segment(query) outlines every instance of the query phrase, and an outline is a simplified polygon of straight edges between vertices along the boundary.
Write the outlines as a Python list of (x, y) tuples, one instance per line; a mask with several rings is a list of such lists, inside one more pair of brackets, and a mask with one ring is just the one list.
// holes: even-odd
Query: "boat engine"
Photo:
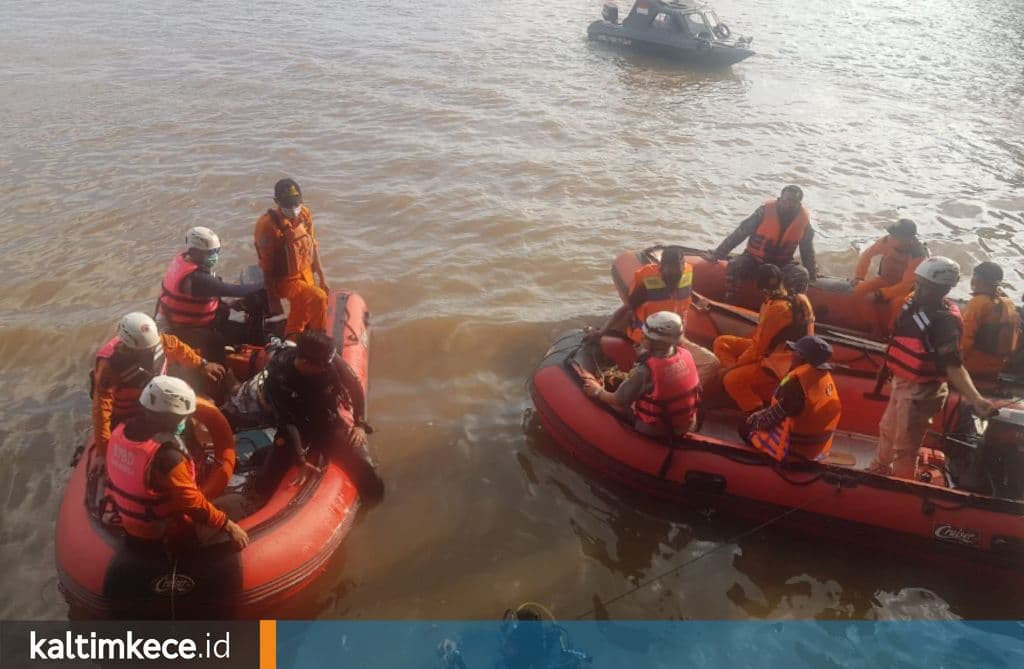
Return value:
[(617, 25), (618, 22), (618, 9), (617, 5), (607, 3), (603, 5), (602, 15), (603, 19)]
[(943, 449), (947, 455), (947, 470), (956, 487), (974, 492), (1010, 499), (1024, 499), (1024, 410), (1002, 408), (998, 415), (985, 421), (975, 417), (969, 406), (961, 405), (955, 432), (945, 435)]

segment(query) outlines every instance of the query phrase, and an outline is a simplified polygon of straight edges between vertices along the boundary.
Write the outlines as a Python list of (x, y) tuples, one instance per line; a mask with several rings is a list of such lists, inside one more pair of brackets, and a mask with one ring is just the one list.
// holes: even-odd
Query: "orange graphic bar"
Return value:
[(276, 620), (260, 620), (260, 628), (259, 641), (260, 651), (259, 655), (260, 659), (259, 665), (260, 669), (276, 669)]

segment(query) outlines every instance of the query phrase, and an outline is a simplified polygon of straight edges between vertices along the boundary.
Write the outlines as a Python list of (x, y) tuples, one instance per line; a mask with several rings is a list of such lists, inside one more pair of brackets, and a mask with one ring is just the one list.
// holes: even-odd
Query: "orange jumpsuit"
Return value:
[[(912, 243), (909, 249), (900, 250), (892, 236), (887, 235), (875, 242), (860, 255), (855, 271), (855, 278), (860, 280), (853, 288), (853, 295), (862, 299), (862, 317), (865, 323), (873, 324), (873, 333), (886, 336), (890, 331), (893, 323), (908, 295), (912, 292), (915, 282), (915, 271), (918, 266), (928, 255), (924, 246), (918, 242)], [(872, 259), (878, 255), (882, 256), (879, 266), (879, 275), (866, 279)], [(884, 302), (868, 303), (865, 298), (877, 290), (880, 294)]]
[[(769, 297), (762, 305), (757, 326), (751, 338), (723, 335), (716, 338), (713, 343), (713, 352), (728, 369), (722, 379), (724, 389), (743, 411), (750, 412), (760, 408), (770, 401), (779, 380), (789, 369), (792, 354), (784, 345), (784, 340), (775, 342), (793, 323), (793, 315), (789, 300), (786, 295)], [(813, 334), (813, 320), (808, 319), (806, 329), (789, 337), (794, 340), (805, 334)]]
[[(108, 359), (100, 358), (96, 361), (94, 372), (94, 389), (92, 407), (92, 417), (95, 446), (99, 455), (105, 455), (108, 441), (110, 436), (114, 402), (114, 394), (117, 387), (117, 375), (110, 366)], [(203, 359), (196, 351), (171, 334), (160, 334), (164, 354), (168, 361), (192, 368), (200, 368)]]
[(169, 516), (183, 515), (198, 527), (206, 527), (216, 530), (222, 529), (228, 520), (226, 513), (213, 505), (198, 487), (188, 461), (184, 457), (167, 472), (161, 470), (159, 458), (150, 471), (149, 482), (153, 489), (163, 494), (164, 503), (162, 507)]
[(975, 293), (967, 305), (964, 314), (964, 329), (962, 341), (963, 360), (964, 366), (973, 377), (995, 377), (1004, 367), (1009, 356), (1016, 347), (1019, 316), (1010, 298), (1000, 291), (994, 296), (982, 293)]
[(278, 210), (270, 209), (260, 217), (255, 226), (255, 242), (260, 266), (263, 271), (267, 290), (271, 297), (285, 298), (289, 301), (290, 309), (286, 327), (286, 335), (293, 336), (308, 328), (321, 331), (326, 331), (327, 293), (314, 284), (313, 271), (318, 255), (318, 243), (315, 237), (312, 214), (304, 204), (296, 221), (285, 218)]

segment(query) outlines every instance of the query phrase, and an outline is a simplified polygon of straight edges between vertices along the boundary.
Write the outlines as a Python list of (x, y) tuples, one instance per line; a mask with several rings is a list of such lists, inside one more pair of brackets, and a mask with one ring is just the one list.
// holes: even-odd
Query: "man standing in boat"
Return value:
[(792, 351), (792, 369), (782, 380), (774, 392), (770, 407), (750, 415), (741, 428), (741, 435), (745, 441), (779, 461), (790, 455), (812, 460), (821, 460), (829, 455), (834, 432), (841, 417), (841, 402), (831, 375), (832, 348), (828, 342), (818, 336), (805, 336), (794, 342), (786, 342), (787, 348)]
[(986, 260), (975, 267), (971, 281), (972, 297), (966, 306), (964, 317), (964, 329), (963, 344), (964, 366), (973, 377), (995, 378), (1006, 365), (1017, 345), (1020, 320), (1016, 307), (1001, 287), (1004, 275), (1001, 266)]
[(609, 319), (600, 331), (600, 335), (625, 336), (637, 346), (643, 345), (645, 340), (643, 326), (649, 316), (660, 311), (666, 311), (678, 314), (683, 324), (679, 345), (690, 353), (696, 365), (702, 383), (717, 377), (721, 365), (712, 352), (689, 340), (685, 335), (686, 317), (693, 298), (692, 288), (693, 268), (685, 259), (682, 249), (674, 246), (663, 249), (659, 262), (642, 266), (634, 273), (627, 300)]
[[(255, 244), (269, 298), (274, 299), (286, 298), (289, 302), (289, 314), (286, 325), (286, 334), (291, 339), (307, 328), (321, 332), (326, 330), (327, 296), (330, 290), (325, 278), (319, 255), (319, 247), (314, 230), (312, 213), (303, 203), (301, 189), (293, 179), (281, 179), (275, 184), (274, 201), (277, 206), (266, 211), (255, 225)], [(314, 282), (314, 273), (319, 281), (319, 287)]]
[(594, 400), (607, 405), (624, 414), (633, 413), (635, 430), (651, 436), (682, 435), (695, 430), (700, 396), (700, 382), (692, 355), (678, 344), (682, 331), (682, 319), (677, 313), (661, 311), (649, 316), (642, 327), (646, 352), (641, 355), (628, 376), (614, 392), (606, 391), (599, 380), (592, 378), (585, 379), (583, 391)]
[(915, 477), (918, 450), (929, 427), (932, 417), (943, 408), (949, 391), (948, 380), (980, 417), (987, 417), (996, 412), (993, 404), (979, 394), (963, 364), (961, 349), (963, 322), (959, 309), (946, 295), (959, 282), (960, 266), (949, 258), (937, 256), (926, 259), (916, 269), (915, 290), (896, 318), (887, 353), (886, 366), (893, 375), (889, 401), (880, 422), (878, 450), (869, 471), (907, 478)]
[(766, 202), (747, 218), (715, 249), (706, 255), (706, 259), (716, 262), (727, 258), (730, 252), (743, 241), (748, 240), (744, 252), (729, 260), (726, 270), (725, 301), (732, 303), (737, 299), (741, 283), (754, 279), (758, 267), (765, 263), (783, 267), (793, 262), (794, 253), (799, 248), (802, 263), (806, 268), (812, 281), (817, 277), (815, 254), (813, 243), (814, 230), (811, 226), (809, 211), (802, 205), (803, 191), (798, 185), (788, 185), (782, 190), (779, 198)]

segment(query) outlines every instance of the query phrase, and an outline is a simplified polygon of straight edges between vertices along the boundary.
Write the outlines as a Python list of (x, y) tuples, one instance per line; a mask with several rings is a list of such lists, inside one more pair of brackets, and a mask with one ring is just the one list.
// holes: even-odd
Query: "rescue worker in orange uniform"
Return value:
[[(318, 243), (315, 236), (312, 213), (303, 203), (302, 193), (297, 183), (291, 179), (282, 179), (276, 183), (274, 200), (278, 207), (269, 209), (258, 220), (255, 227), (255, 241), (260, 267), (264, 274), (264, 280), (270, 299), (283, 298), (289, 300), (290, 310), (286, 326), (287, 335), (292, 338), (307, 328), (319, 331), (326, 331), (327, 296), (330, 291), (321, 266)], [(319, 282), (319, 287), (313, 282), (315, 273)]]
[(818, 336), (805, 336), (795, 342), (787, 342), (786, 346), (792, 351), (792, 368), (775, 389), (770, 407), (750, 415), (741, 429), (741, 434), (747, 442), (778, 460), (791, 456), (812, 460), (822, 460), (828, 456), (841, 415), (841, 402), (830, 372), (832, 349), (828, 342)]
[(606, 391), (599, 380), (592, 378), (585, 379), (583, 392), (596, 401), (605, 404), (624, 414), (632, 414), (635, 428), (640, 433), (652, 436), (681, 435), (695, 430), (700, 401), (700, 381), (692, 356), (678, 344), (683, 328), (682, 318), (674, 312), (662, 311), (649, 315), (642, 327), (646, 351), (639, 358), (628, 376), (614, 393)]
[[(859, 256), (853, 281), (853, 294), (863, 300), (863, 322), (872, 324), (872, 333), (878, 336), (888, 335), (893, 321), (914, 286), (916, 268), (929, 255), (927, 248), (918, 238), (916, 224), (908, 219), (900, 219), (896, 224), (888, 228), (888, 234), (875, 242)], [(872, 259), (881, 256), (878, 268), (878, 275), (870, 279), (866, 279)]]
[(116, 334), (96, 354), (94, 370), (91, 375), (93, 437), (97, 455), (93, 461), (94, 472), (101, 470), (112, 427), (137, 414), (140, 410), (138, 402), (142, 389), (152, 377), (166, 373), (168, 363), (176, 363), (185, 367), (201, 370), (205, 377), (214, 382), (220, 381), (225, 372), (224, 367), (216, 363), (209, 363), (191, 348), (172, 335), (160, 334), (154, 321), (144, 313), (134, 312), (126, 315), (119, 321)]
[(747, 243), (744, 252), (729, 261), (726, 270), (725, 301), (731, 303), (736, 300), (741, 283), (754, 279), (758, 267), (765, 263), (782, 267), (794, 262), (793, 255), (799, 247), (802, 264), (806, 267), (812, 281), (818, 276), (813, 241), (814, 231), (811, 226), (809, 211), (802, 205), (803, 191), (798, 185), (787, 185), (778, 199), (766, 202), (738, 226), (717, 248), (705, 255), (707, 260), (718, 261), (727, 258), (729, 253), (745, 239)]
[(1005, 366), (1012, 352), (1016, 349), (1019, 329), (1019, 315), (1013, 302), (1000, 287), (1004, 276), (1001, 267), (995, 263), (986, 261), (975, 267), (971, 281), (972, 297), (968, 303), (964, 314), (963, 355), (963, 364), (972, 377), (995, 378)]
[(181, 437), (188, 417), (195, 412), (196, 394), (184, 380), (168, 376), (156, 376), (142, 389), (139, 401), (142, 412), (113, 430), (108, 447), (106, 491), (120, 525), (131, 536), (147, 540), (196, 541), (204, 544), (227, 538), (240, 550), (250, 542), (247, 533), (207, 499), (197, 485), (196, 464)]
[(226, 283), (212, 272), (219, 261), (221, 246), (219, 238), (211, 229), (199, 226), (191, 228), (186, 232), (186, 250), (173, 258), (163, 278), (155, 319), (161, 330), (173, 334), (209, 359), (222, 364), (225, 360), (224, 346), (231, 343), (222, 328), (221, 297), (247, 298), (263, 289), (262, 284), (239, 285)]
[(766, 264), (758, 269), (757, 284), (762, 293), (763, 299), (757, 327), (750, 338), (723, 334), (713, 341), (713, 353), (726, 368), (722, 381), (725, 391), (745, 413), (760, 410), (769, 401), (778, 382), (789, 369), (791, 356), (785, 345), (786, 341), (813, 334), (814, 314), (806, 311), (810, 303), (790, 298), (782, 282), (782, 271), (774, 265)]
[(685, 324), (688, 310), (692, 301), (692, 266), (686, 261), (682, 250), (677, 247), (669, 247), (664, 250), (658, 263), (651, 263), (637, 269), (633, 277), (627, 301), (610, 318), (601, 330), (601, 335), (625, 336), (637, 346), (644, 344), (643, 326), (649, 316), (660, 311), (669, 311), (679, 315), (683, 323), (683, 333), (678, 344), (689, 352), (695, 361), (701, 381), (716, 377), (721, 366), (713, 353), (685, 337)]
[(992, 403), (980, 395), (963, 365), (960, 346), (963, 324), (959, 309), (946, 295), (959, 282), (959, 265), (948, 258), (936, 256), (925, 260), (917, 267), (915, 289), (896, 319), (887, 353), (887, 366), (892, 374), (890, 397), (880, 423), (878, 450), (868, 471), (906, 478), (915, 477), (919, 449), (933, 416), (943, 408), (948, 394), (947, 379), (979, 416), (990, 417), (995, 411)]

